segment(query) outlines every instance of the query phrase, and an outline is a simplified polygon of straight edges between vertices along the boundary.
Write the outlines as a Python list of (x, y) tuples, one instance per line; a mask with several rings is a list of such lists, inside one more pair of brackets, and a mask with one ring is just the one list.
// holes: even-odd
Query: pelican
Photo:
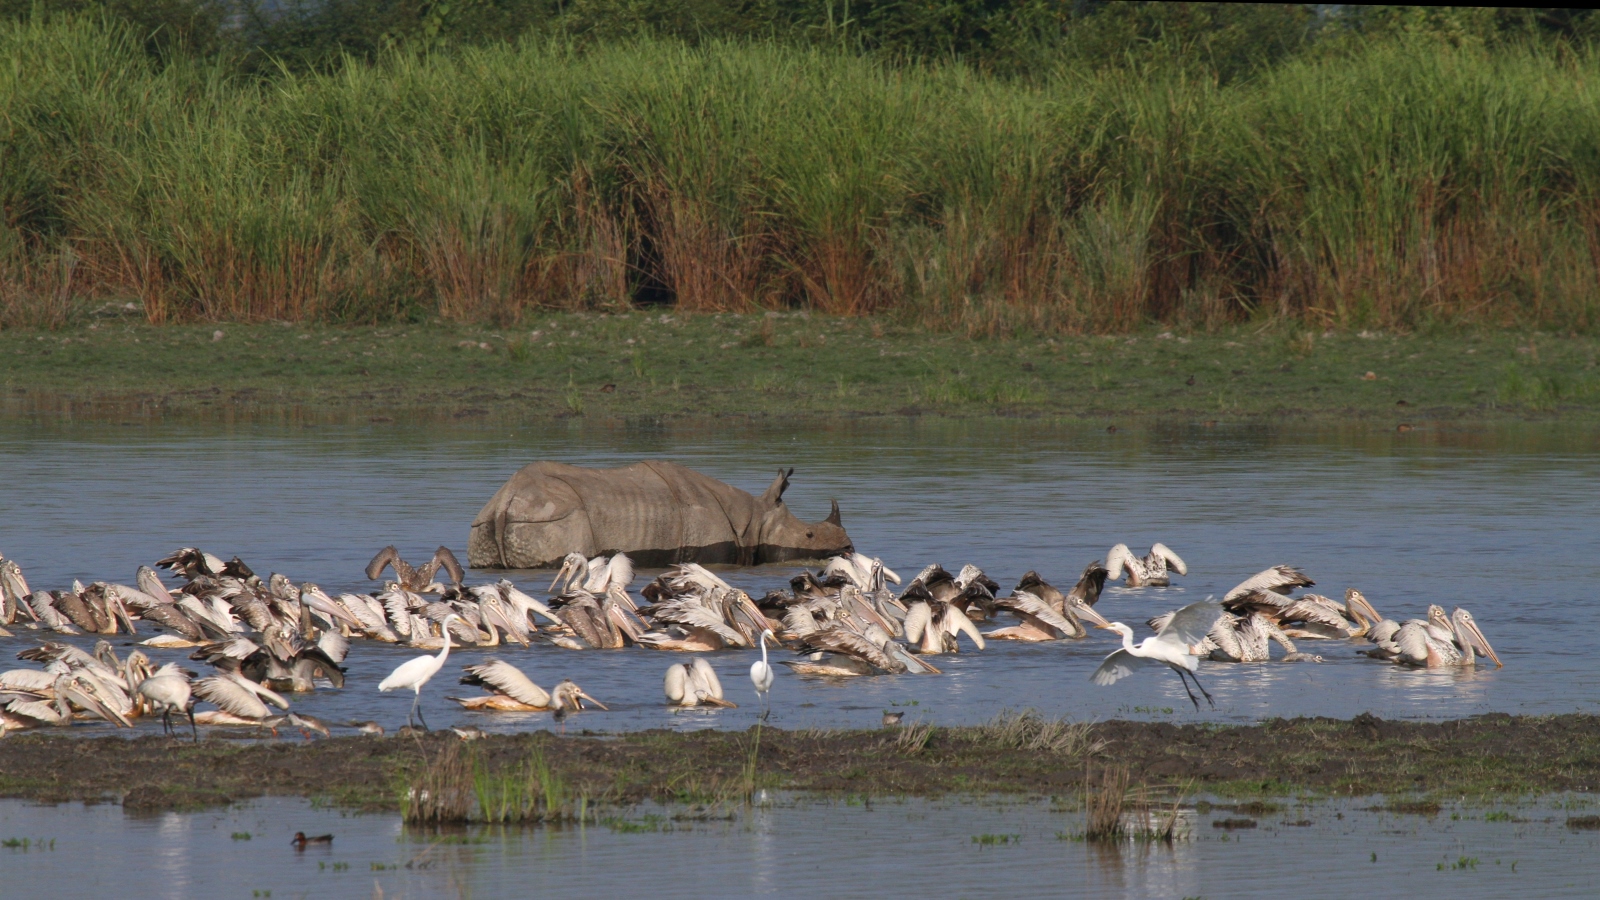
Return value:
[(955, 602), (935, 600), (926, 588), (914, 593), (911, 587), (900, 599), (905, 603), (908, 597), (914, 598), (909, 601), (903, 627), (905, 639), (921, 654), (959, 653), (957, 636), (963, 634), (970, 638), (979, 650), (986, 649), (986, 641), (971, 620)]
[[(593, 594), (605, 594), (615, 586), (625, 597), (628, 586), (635, 580), (632, 562), (625, 554), (619, 553), (609, 558), (600, 556), (587, 560), (579, 553), (570, 553), (564, 558), (550, 589), (551, 593), (564, 579), (566, 583), (565, 589), (580, 587)], [(629, 605), (633, 605), (630, 598)]]
[(1226, 606), (1238, 598), (1256, 592), (1265, 592), (1287, 596), (1296, 588), (1314, 586), (1315, 582), (1310, 579), (1300, 569), (1286, 565), (1278, 565), (1259, 572), (1237, 585), (1224, 596), (1222, 603)]
[(503, 660), (491, 658), (487, 662), (463, 667), (467, 674), (460, 679), (461, 684), (480, 685), (493, 693), (484, 696), (468, 698), (448, 698), (471, 710), (522, 711), (543, 711), (552, 708), (551, 695), (534, 683), (518, 668)]
[(989, 638), (1037, 642), (1066, 638), (1081, 639), (1089, 634), (1079, 619), (1086, 619), (1096, 626), (1109, 624), (1094, 608), (1109, 571), (1097, 560), (1087, 566), (1079, 580), (1067, 594), (1063, 594), (1033, 571), (1025, 572), (1011, 596), (995, 600), (996, 607), (1010, 610), (1022, 620), (1022, 624), (989, 632), (985, 636)]
[(854, 584), (863, 591), (873, 591), (883, 589), (886, 581), (901, 584), (901, 577), (892, 570), (887, 568), (881, 558), (870, 558), (858, 552), (850, 552), (829, 559), (821, 574), (823, 581), (833, 577), (841, 577)]
[(726, 708), (735, 708), (736, 704), (726, 700), (719, 680), (713, 668), (702, 657), (695, 657), (688, 663), (669, 666), (664, 677), (664, 691), (670, 704), (681, 707), (712, 706)]
[(420, 721), (424, 729), (429, 729), (420, 711), (420, 690), (443, 667), (451, 647), (449, 627), (453, 620), (459, 620), (460, 616), (452, 613), (446, 617), (442, 625), (443, 647), (437, 656), (423, 656), (404, 662), (379, 684), (380, 693), (409, 687), (414, 690), (415, 697), (412, 709), (408, 716), (408, 725), (414, 715)]
[(564, 718), (567, 711), (578, 711), (584, 709), (582, 701), (587, 700), (602, 710), (610, 711), (608, 707), (585, 692), (569, 679), (564, 679), (551, 693), (552, 702), (559, 718)]
[(278, 721), (266, 704), (270, 703), (287, 712), (290, 705), (282, 696), (236, 673), (229, 672), (220, 675), (203, 678), (193, 683), (192, 692), (197, 699), (212, 703), (220, 709), (216, 712), (204, 712), (194, 715), (199, 724), (217, 725), (242, 725), (275, 728)]
[(774, 673), (768, 662), (766, 642), (768, 638), (776, 639), (774, 633), (768, 628), (762, 632), (759, 641), (762, 655), (762, 659), (758, 662), (752, 664), (750, 671), (750, 677), (759, 698), (763, 700), (765, 708), (763, 719), (770, 715), (770, 693), (774, 680)]
[(1178, 675), (1197, 712), (1198, 701), (1189, 689), (1187, 679), (1191, 679), (1214, 708), (1214, 701), (1198, 681), (1195, 672), (1198, 667), (1197, 657), (1190, 649), (1200, 642), (1224, 613), (1219, 604), (1207, 600), (1189, 605), (1177, 610), (1159, 633), (1134, 645), (1132, 628), (1120, 622), (1099, 626), (1122, 635), (1123, 647), (1109, 655), (1091, 677), (1092, 682), (1099, 685), (1110, 685), (1139, 669), (1165, 664)]
[(1405, 666), (1433, 668), (1475, 665), (1475, 653), (1482, 653), (1495, 661), (1497, 668), (1503, 665), (1468, 611), (1459, 607), (1447, 618), (1442, 607), (1430, 604), (1427, 621), (1412, 620), (1401, 625), (1392, 642), (1399, 648), (1394, 661)]
[(188, 675), (175, 663), (168, 663), (151, 676), (138, 684), (136, 691), (137, 695), (151, 703), (153, 707), (161, 712), (165, 734), (172, 734), (170, 714), (173, 710), (180, 710), (189, 717), (195, 742), (198, 738), (194, 715), (194, 701)]
[(400, 586), (408, 590), (419, 592), (442, 591), (442, 586), (432, 582), (436, 573), (442, 566), (457, 588), (462, 586), (465, 573), (451, 550), (443, 546), (438, 547), (429, 562), (419, 567), (412, 567), (400, 557), (395, 546), (389, 545), (380, 550), (366, 567), (365, 574), (369, 580), (377, 580), (385, 568), (392, 566)]
[(1127, 544), (1118, 543), (1108, 553), (1106, 564), (1109, 580), (1116, 580), (1126, 572), (1126, 583), (1128, 587), (1154, 586), (1166, 586), (1170, 584), (1169, 568), (1180, 575), (1187, 575), (1187, 565), (1177, 554), (1160, 542), (1154, 544), (1148, 554), (1142, 559), (1134, 557)]

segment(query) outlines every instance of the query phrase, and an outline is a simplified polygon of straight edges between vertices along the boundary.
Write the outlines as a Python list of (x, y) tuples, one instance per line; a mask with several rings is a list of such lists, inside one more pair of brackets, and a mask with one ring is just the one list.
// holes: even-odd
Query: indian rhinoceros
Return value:
[(782, 471), (759, 498), (694, 470), (666, 461), (648, 461), (613, 469), (586, 468), (546, 461), (529, 464), (513, 475), (481, 510), (472, 523), (468, 546), (470, 567), (537, 568), (554, 566), (572, 551), (588, 556), (626, 552), (638, 566), (652, 567), (687, 562), (749, 565), (833, 556), (854, 549), (842, 525), (836, 500), (828, 517), (819, 523), (802, 522), (781, 501), (793, 470)]

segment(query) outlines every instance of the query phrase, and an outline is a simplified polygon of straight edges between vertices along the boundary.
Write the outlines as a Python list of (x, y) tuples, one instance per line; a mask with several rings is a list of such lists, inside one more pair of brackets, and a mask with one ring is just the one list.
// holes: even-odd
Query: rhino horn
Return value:
[(789, 479), (794, 471), (793, 467), (786, 470), (780, 469), (777, 476), (761, 497), (763, 502), (774, 505), (782, 503), (782, 496), (789, 484)]
[(831, 500), (831, 511), (824, 521), (829, 524), (842, 527), (839, 507), (836, 500)]

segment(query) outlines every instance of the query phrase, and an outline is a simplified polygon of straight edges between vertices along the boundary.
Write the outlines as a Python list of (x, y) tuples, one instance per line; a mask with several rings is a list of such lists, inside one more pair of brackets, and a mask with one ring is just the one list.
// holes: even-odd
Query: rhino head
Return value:
[(837, 501), (833, 501), (830, 515), (820, 522), (807, 523), (795, 516), (783, 502), (782, 497), (794, 470), (782, 470), (757, 501), (757, 521), (756, 562), (769, 563), (798, 559), (819, 559), (853, 551), (853, 544), (842, 526)]

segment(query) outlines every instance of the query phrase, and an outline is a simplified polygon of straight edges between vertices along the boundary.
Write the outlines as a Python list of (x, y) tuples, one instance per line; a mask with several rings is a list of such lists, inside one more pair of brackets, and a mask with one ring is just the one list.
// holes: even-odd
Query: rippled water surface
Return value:
[[(1107, 590), (1099, 609), (1129, 623), (1226, 589), (1267, 565), (1302, 566), (1331, 597), (1358, 586), (1387, 617), (1420, 617), (1429, 603), (1469, 607), (1506, 665), (1463, 672), (1409, 672), (1361, 657), (1346, 643), (1304, 642), (1322, 664), (1202, 664), (1200, 676), (1218, 702), (1199, 716), (1235, 721), (1293, 715), (1447, 717), (1491, 711), (1557, 713), (1600, 706), (1600, 669), (1583, 643), (1555, 640), (1556, 629), (1592, 634), (1600, 625), (1592, 587), (1600, 574), (1600, 434), (1545, 425), (1389, 430), (1297, 426), (1098, 430), (1002, 420), (870, 420), (799, 426), (732, 420), (695, 426), (559, 423), (535, 427), (447, 422), (385, 424), (69, 422), (14, 417), (0, 423), (0, 552), (21, 562), (34, 589), (64, 587), (75, 578), (132, 582), (135, 567), (191, 544), (336, 591), (370, 589), (360, 571), (377, 547), (393, 542), (414, 557), (443, 542), (464, 555), (468, 523), (516, 467), (539, 458), (605, 466), (668, 457), (758, 493), (781, 465), (797, 469), (787, 500), (802, 518), (820, 519), (836, 497), (855, 544), (909, 576), (923, 565), (977, 563), (1007, 589), (1030, 568), (1063, 587), (1118, 540), (1141, 552), (1158, 539), (1178, 550), (1192, 568), (1172, 589)], [(779, 666), (772, 723), (783, 727), (875, 725), (883, 709), (908, 708), (910, 721), (980, 722), (1008, 705), (1077, 718), (1195, 717), (1175, 677), (1135, 676), (1107, 689), (1091, 686), (1086, 677), (1115, 643), (1098, 631), (1088, 641), (1027, 645), (991, 642), (989, 650), (939, 658), (945, 676), (891, 676), (834, 681), (797, 677)], [(712, 657), (740, 710), (674, 714), (662, 705), (660, 677), (674, 657), (644, 650), (574, 652), (544, 647), (456, 650), (452, 663), (502, 654), (547, 687), (568, 676), (613, 708), (580, 718), (586, 728), (749, 726), (755, 700), (744, 674), (756, 654), (732, 650)], [(357, 642), (346, 689), (295, 697), (297, 709), (334, 721), (372, 718), (401, 724), (411, 697), (376, 693), (376, 682), (415, 651)], [(423, 698), (430, 725), (469, 721), (492, 730), (551, 726), (546, 715), (461, 714), (444, 696), (475, 691), (442, 676)], [(794, 570), (770, 566), (727, 575), (757, 593), (783, 584)], [(0, 645), (6, 658), (39, 639), (23, 629)], [(543, 591), (550, 577), (520, 572), (519, 583)]]
[[(1228, 831), (1216, 823), (1241, 818), (1223, 810), (1181, 812), (1190, 837), (1170, 844), (1091, 845), (1072, 837), (1083, 828), (1083, 814), (1042, 801), (912, 800), (849, 805), (777, 797), (768, 805), (739, 810), (728, 820), (682, 821), (671, 808), (641, 807), (605, 824), (559, 829), (478, 828), (441, 834), (405, 829), (394, 815), (351, 816), (280, 798), (219, 811), (132, 816), (115, 806), (33, 806), (0, 800), (0, 840), (28, 845), (1, 847), (7, 896), (59, 896), (62, 884), (72, 884), (73, 895), (166, 898), (361, 896), (396, 898), (493, 896), (686, 897), (724, 896), (931, 897), (1344, 897), (1358, 884), (1382, 893), (1418, 897), (1482, 896), (1593, 897), (1593, 885), (1580, 864), (1600, 849), (1600, 832), (1569, 830), (1561, 803), (1549, 801), (1499, 809), (1447, 809), (1433, 817), (1375, 812), (1369, 802), (1326, 803), (1256, 814), (1254, 827)], [(296, 851), (288, 844), (295, 831), (333, 835), (332, 843)]]

